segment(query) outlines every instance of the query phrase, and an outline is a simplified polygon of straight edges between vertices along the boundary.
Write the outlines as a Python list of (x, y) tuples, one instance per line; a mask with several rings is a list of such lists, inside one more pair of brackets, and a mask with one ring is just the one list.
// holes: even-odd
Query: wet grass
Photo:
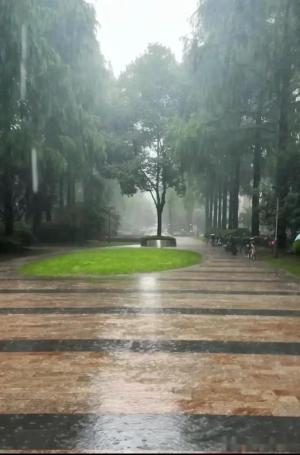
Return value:
[(300, 257), (298, 256), (285, 256), (277, 258), (272, 257), (267, 259), (267, 262), (273, 267), (279, 268), (285, 270), (294, 275), (300, 278)]
[(148, 248), (108, 248), (106, 249), (90, 249), (57, 256), (41, 260), (37, 260), (26, 264), (21, 268), (21, 272), (27, 275), (38, 276), (68, 276), (130, 274), (140, 272), (151, 272), (184, 267), (192, 265), (200, 262), (201, 256), (197, 253), (185, 250)]

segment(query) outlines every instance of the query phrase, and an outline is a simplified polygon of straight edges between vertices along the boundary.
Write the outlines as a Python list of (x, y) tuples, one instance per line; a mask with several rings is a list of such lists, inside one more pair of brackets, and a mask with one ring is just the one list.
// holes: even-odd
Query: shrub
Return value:
[(30, 246), (34, 241), (35, 240), (33, 235), (31, 231), (28, 227), (24, 226), (19, 226), (21, 227), (16, 227), (16, 229), (14, 235), (14, 239), (15, 239), (17, 243), (19, 243), (23, 246)]
[(270, 246), (270, 242), (274, 239), (272, 237), (264, 235), (265, 236), (260, 236), (255, 238), (255, 242), (257, 246), (268, 247)]
[(102, 207), (100, 208), (91, 206), (87, 206), (83, 204), (76, 204), (75, 206), (67, 207), (62, 210), (58, 210), (55, 217), (57, 225), (70, 226), (74, 226), (74, 231), (71, 235), (74, 240), (100, 239), (108, 235), (116, 235), (119, 224), (119, 217), (115, 210)]
[(297, 240), (293, 242), (293, 248), (295, 252), (296, 255), (300, 255), (300, 240)]
[(0, 240), (0, 254), (18, 253), (22, 251), (23, 249), (21, 245), (14, 240), (15, 239), (5, 237), (1, 237)]
[(41, 225), (36, 234), (37, 238), (40, 242), (51, 243), (65, 243), (72, 242), (83, 241), (85, 237), (85, 234), (83, 229), (70, 224), (61, 224), (49, 222)]
[(103, 207), (98, 208), (79, 203), (71, 207), (65, 207), (62, 209), (57, 209), (54, 215), (54, 221), (41, 225), (37, 232), (37, 239), (42, 242), (51, 243), (85, 242), (88, 240), (100, 240), (108, 236), (112, 237), (116, 235), (119, 222), (119, 216), (114, 210)]

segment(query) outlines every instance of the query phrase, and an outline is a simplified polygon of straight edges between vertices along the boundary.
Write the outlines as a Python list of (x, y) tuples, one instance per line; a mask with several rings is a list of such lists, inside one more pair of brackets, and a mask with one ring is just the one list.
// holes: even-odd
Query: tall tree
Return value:
[[(74, 206), (79, 184), (83, 189), (86, 201), (91, 206), (90, 199), (94, 194), (93, 207), (97, 198), (98, 211), (105, 205), (104, 198), (95, 196), (103, 192), (103, 179), (106, 159), (104, 125), (109, 128), (106, 121), (107, 91), (110, 75), (106, 69), (96, 36), (96, 22), (94, 8), (83, 0), (23, 0), (1, 0), (0, 37), (1, 42), (0, 93), (0, 170), (3, 186), (0, 197), (0, 207), (6, 234), (11, 236), (15, 219), (19, 218), (21, 204), (27, 221), (31, 219), (33, 231), (37, 231), (44, 216), (49, 221), (52, 217), (52, 209), (55, 204)], [(30, 155), (32, 147), (36, 149), (38, 161), (39, 186), (36, 193), (32, 192)]]
[(133, 158), (131, 162), (131, 173), (134, 180), (134, 187), (150, 193), (156, 208), (157, 216), (157, 235), (161, 237), (162, 229), (162, 215), (166, 200), (167, 188), (175, 188), (180, 190), (182, 181), (178, 166), (174, 156), (173, 134), (171, 125), (179, 109), (180, 94), (178, 77), (179, 71), (174, 57), (169, 50), (158, 44), (149, 45), (146, 52), (128, 67), (126, 71), (120, 78), (120, 87), (122, 99), (129, 113), (129, 119), (127, 133), (127, 140), (129, 140)]

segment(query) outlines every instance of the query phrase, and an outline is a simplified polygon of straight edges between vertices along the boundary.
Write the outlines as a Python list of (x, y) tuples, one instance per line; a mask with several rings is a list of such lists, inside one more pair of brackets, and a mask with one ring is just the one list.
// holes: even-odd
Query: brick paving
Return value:
[(233, 257), (219, 248), (213, 248), (191, 239), (181, 239), (178, 247), (199, 250), (204, 254), (204, 263), (186, 269), (130, 276), (65, 279), (25, 279), (16, 272), (19, 265), (28, 258), (0, 262), (0, 453), (15, 451), (26, 453), (47, 451), (71, 453), (95, 452), (280, 452), (299, 453), (300, 443), (300, 284), (286, 274), (271, 269), (259, 261), (252, 263), (242, 256)]

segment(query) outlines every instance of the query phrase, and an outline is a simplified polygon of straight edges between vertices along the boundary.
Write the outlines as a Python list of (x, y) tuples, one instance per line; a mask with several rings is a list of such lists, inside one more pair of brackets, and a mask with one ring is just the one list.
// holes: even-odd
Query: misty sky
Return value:
[(120, 72), (124, 70), (128, 64), (138, 56), (143, 53), (149, 43), (157, 42), (171, 48), (177, 59), (181, 59), (183, 45), (182, 44), (181, 37), (189, 34), (191, 29), (189, 23), (189, 19), (196, 8), (197, 0), (88, 0), (93, 3), (97, 12), (97, 19), (100, 24), (99, 39), (102, 51), (107, 61), (110, 61), (115, 74), (118, 76)]

